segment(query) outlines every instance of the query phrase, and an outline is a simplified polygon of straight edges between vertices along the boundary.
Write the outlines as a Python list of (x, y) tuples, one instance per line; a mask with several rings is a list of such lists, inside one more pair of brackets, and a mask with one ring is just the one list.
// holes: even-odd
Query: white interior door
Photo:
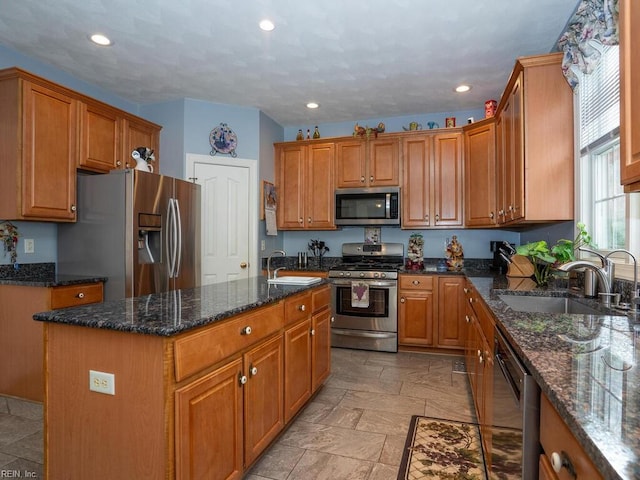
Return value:
[(187, 171), (194, 181), (201, 185), (202, 194), (201, 217), (201, 285), (223, 282), (245, 278), (259, 274), (259, 266), (257, 262), (257, 163), (252, 160), (216, 158), (204, 155), (187, 154)]

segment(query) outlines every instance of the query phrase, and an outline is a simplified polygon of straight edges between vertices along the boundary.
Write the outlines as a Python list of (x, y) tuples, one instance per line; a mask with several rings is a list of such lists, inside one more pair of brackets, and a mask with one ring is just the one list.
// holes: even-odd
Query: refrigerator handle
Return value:
[(180, 273), (182, 252), (183, 245), (182, 244), (182, 237), (181, 214), (180, 207), (178, 199), (174, 199), (174, 203), (176, 224), (176, 229), (177, 241), (176, 245), (177, 257), (175, 262), (174, 271), (174, 277), (178, 277)]
[(167, 260), (168, 274), (169, 278), (173, 278), (174, 262), (173, 247), (174, 239), (173, 230), (174, 232), (173, 223), (174, 225), (173, 214), (173, 206), (172, 199), (169, 199), (167, 210), (167, 222), (165, 235), (166, 243), (166, 254)]

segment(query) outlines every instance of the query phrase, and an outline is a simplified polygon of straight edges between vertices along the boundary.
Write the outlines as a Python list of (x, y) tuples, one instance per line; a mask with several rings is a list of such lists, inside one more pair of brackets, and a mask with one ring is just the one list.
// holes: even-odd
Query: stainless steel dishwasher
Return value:
[(495, 368), (493, 374), (493, 418), (491, 422), (491, 439), (492, 449), (486, 461), (490, 464), (491, 478), (532, 480), (538, 478), (539, 436), (539, 412), (540, 390), (537, 384), (497, 327), (495, 333)]

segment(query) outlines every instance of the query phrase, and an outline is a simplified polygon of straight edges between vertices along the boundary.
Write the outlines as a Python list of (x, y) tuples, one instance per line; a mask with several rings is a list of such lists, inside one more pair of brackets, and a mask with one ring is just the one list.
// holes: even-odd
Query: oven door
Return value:
[(374, 331), (397, 332), (397, 281), (364, 280), (369, 287), (369, 307), (361, 307), (352, 305), (351, 296), (352, 281), (334, 279), (331, 284), (332, 292), (332, 307), (334, 320), (332, 327), (338, 329), (345, 329)]

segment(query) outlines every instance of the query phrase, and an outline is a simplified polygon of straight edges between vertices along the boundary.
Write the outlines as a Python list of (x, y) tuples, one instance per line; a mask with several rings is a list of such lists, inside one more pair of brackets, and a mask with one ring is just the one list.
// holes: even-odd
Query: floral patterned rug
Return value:
[(486, 480), (487, 476), (481, 443), (479, 427), (475, 424), (418, 416), (413, 416), (410, 427), (397, 480), (449, 479), (462, 480)]

